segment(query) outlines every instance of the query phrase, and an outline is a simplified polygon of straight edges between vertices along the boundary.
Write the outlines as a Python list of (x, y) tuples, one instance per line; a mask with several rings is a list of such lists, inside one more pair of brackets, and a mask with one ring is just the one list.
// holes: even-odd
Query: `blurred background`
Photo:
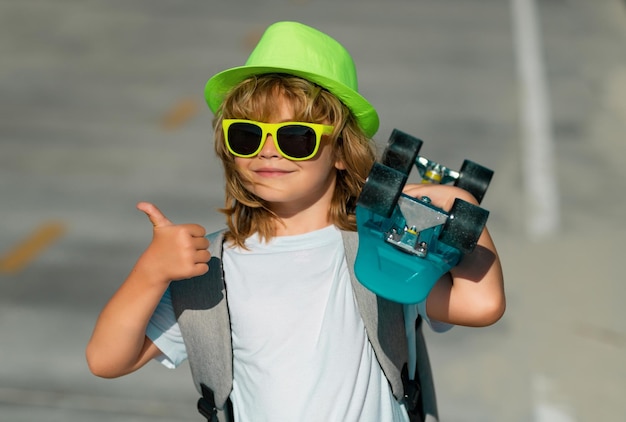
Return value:
[(507, 315), (494, 326), (480, 329), (458, 327), (444, 334), (427, 333), (442, 420), (451, 422), (498, 421), (624, 421), (626, 384), (626, 285), (621, 267), (626, 209), (626, 3), (620, 0), (349, 0), (185, 1), (1, 0), (0, 5), (0, 395), (0, 421), (200, 421), (194, 405), (197, 398), (187, 367), (172, 372), (153, 362), (138, 373), (116, 380), (97, 379), (88, 372), (83, 353), (99, 311), (124, 278), (152, 237), (148, 219), (133, 207), (139, 200), (153, 201), (172, 221), (200, 223), (210, 231), (221, 228), (222, 174), (212, 151), (211, 115), (202, 98), (205, 81), (219, 70), (242, 64), (264, 29), (277, 20), (297, 20), (325, 31), (346, 46), (357, 62), (361, 92), (379, 111), (382, 125), (375, 139), (382, 150), (393, 127), (425, 140), (420, 154), (454, 169), (467, 157), (496, 171), (483, 205), (492, 212), (488, 223), (503, 261), (508, 301)]

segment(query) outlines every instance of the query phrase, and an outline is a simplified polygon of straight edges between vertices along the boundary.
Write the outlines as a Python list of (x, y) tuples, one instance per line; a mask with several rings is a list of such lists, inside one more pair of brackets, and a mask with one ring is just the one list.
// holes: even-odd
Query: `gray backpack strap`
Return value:
[(202, 393), (202, 383), (214, 393), (215, 406), (220, 410), (224, 408), (232, 388), (233, 373), (231, 332), (221, 258), (222, 254), (223, 231), (207, 236), (211, 243), (209, 249), (211, 256), (208, 273), (191, 279), (172, 282), (170, 286), (173, 307), (184, 339), (191, 371), (197, 390)]
[(423, 411), (424, 422), (437, 422), (439, 421), (433, 376), (428, 353), (423, 333), (423, 324), (421, 318), (417, 320), (416, 333), (416, 343), (417, 365), (416, 371), (420, 386), (421, 404)]
[(397, 400), (402, 400), (404, 394), (403, 383), (401, 375), (402, 369), (408, 360), (408, 345), (404, 325), (404, 315), (402, 305), (379, 297), (358, 282), (354, 273), (354, 264), (358, 248), (358, 233), (342, 231), (346, 258), (353, 289), (360, 313), (365, 325), (369, 340), (375, 352), (377, 359), (391, 386), (393, 393)]
[[(354, 273), (354, 263), (358, 249), (358, 233), (342, 231), (346, 259), (352, 282), (356, 300), (370, 340), (382, 369), (390, 384), (394, 395), (399, 400), (407, 400), (406, 394), (412, 394), (405, 389), (407, 379), (418, 379), (419, 408), (419, 415), (411, 415), (414, 420), (422, 420), (426, 422), (435, 422), (439, 420), (433, 379), (426, 345), (422, 330), (422, 325), (420, 317), (416, 322), (414, 335), (409, 336), (406, 330), (413, 329), (413, 326), (405, 326), (403, 305), (378, 297), (359, 283)], [(409, 355), (409, 350), (407, 337), (415, 339), (414, 349), (416, 362), (415, 376), (408, 376), (407, 370)]]

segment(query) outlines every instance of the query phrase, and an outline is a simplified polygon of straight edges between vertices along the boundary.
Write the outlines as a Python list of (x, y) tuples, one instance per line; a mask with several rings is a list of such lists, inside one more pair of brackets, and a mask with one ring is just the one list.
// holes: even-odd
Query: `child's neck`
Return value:
[(276, 224), (276, 236), (287, 236), (307, 233), (324, 228), (332, 224), (328, 217), (327, 207), (323, 212), (318, 212), (317, 210), (311, 209), (304, 210), (293, 214), (283, 213), (277, 213), (281, 219)]

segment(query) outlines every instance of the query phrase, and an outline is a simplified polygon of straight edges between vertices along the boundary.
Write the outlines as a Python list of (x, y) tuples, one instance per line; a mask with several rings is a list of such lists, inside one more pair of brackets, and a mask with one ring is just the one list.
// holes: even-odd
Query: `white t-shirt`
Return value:
[[(354, 298), (340, 231), (332, 225), (323, 229), (302, 235), (277, 237), (264, 244), (255, 235), (245, 242), (249, 250), (225, 247), (222, 256), (231, 324), (233, 347), (233, 390), (231, 394), (236, 420), (249, 421), (359, 421), (388, 422), (409, 421), (406, 411), (394, 397), (369, 342)], [(161, 301), (147, 329), (147, 335), (164, 354), (160, 359), (166, 366), (176, 366), (187, 357), (180, 331), (175, 319), (168, 291)]]

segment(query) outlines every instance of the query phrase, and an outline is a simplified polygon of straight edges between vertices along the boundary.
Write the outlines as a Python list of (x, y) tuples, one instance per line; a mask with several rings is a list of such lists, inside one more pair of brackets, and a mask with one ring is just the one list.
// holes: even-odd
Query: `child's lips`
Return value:
[(278, 177), (286, 175), (290, 173), (291, 173), (291, 171), (275, 168), (268, 167), (264, 168), (260, 168), (252, 171), (256, 174), (262, 177)]

